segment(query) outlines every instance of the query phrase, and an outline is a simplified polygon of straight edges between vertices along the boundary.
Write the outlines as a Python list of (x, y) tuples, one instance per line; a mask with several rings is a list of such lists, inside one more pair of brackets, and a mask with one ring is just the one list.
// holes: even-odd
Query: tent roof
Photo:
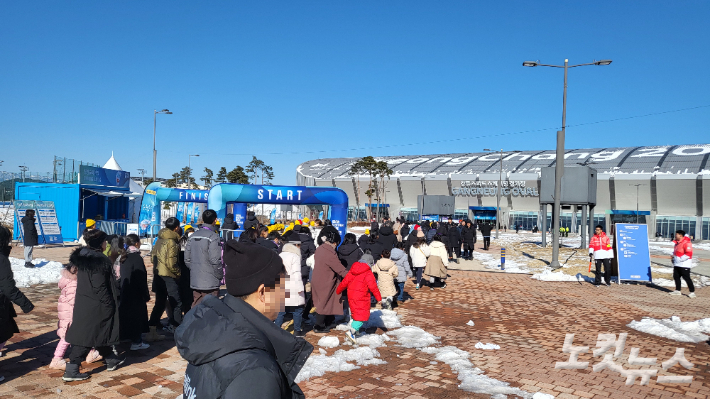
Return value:
[(114, 157), (113, 151), (111, 157), (102, 168), (107, 169), (121, 171), (123, 170), (117, 162)]

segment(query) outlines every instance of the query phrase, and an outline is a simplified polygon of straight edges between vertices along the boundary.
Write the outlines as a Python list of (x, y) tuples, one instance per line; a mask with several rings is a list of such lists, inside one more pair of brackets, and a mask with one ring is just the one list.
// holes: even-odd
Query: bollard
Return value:
[(505, 270), (505, 248), (501, 247), (501, 270)]

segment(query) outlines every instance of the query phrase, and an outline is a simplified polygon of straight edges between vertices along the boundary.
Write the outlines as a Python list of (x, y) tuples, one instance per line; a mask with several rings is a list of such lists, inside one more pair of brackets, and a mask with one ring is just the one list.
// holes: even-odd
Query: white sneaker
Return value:
[(668, 295), (677, 296), (683, 295), (681, 293), (681, 291), (677, 291), (677, 290), (672, 292)]
[(142, 342), (138, 344), (135, 344), (135, 343), (131, 345), (130, 350), (133, 351), (148, 349), (150, 346), (149, 344)]
[(696, 298), (696, 294), (693, 292), (689, 294), (688, 297), (691, 298)]
[(346, 335), (346, 339), (352, 343), (354, 345), (356, 344), (356, 340), (352, 332), (353, 331), (347, 331), (345, 335)]

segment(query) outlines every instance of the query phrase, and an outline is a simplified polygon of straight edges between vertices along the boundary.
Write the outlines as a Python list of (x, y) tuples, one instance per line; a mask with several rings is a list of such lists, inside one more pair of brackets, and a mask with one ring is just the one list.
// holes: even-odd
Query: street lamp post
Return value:
[(561, 186), (561, 182), (564, 171), (564, 144), (566, 124), (566, 102), (568, 69), (576, 67), (592, 65), (608, 65), (612, 63), (612, 60), (602, 60), (589, 63), (570, 65), (568, 63), (568, 59), (565, 59), (564, 65), (556, 65), (542, 64), (537, 61), (527, 61), (523, 62), (523, 66), (529, 67), (546, 66), (544, 67), (564, 68), (563, 108), (562, 117), (562, 128), (557, 133), (556, 163), (555, 172), (555, 186), (554, 193), (552, 242), (553, 248), (552, 259), (550, 265), (553, 270), (561, 267), (559, 260), (559, 229)]
[(146, 171), (147, 170), (140, 168), (142, 169), (137, 169), (141, 175), (141, 185), (144, 185), (144, 175)]
[(194, 154), (196, 155), (189, 155), (188, 160), (188, 189), (191, 189), (191, 167), (190, 165), (191, 157), (199, 157), (199, 154)]
[[(499, 238), (500, 214), (500, 201), (502, 185), (502, 180), (503, 158), (503, 148), (500, 151), (500, 164), (499, 179), (498, 186), (496, 192), (497, 199), (496, 214), (496, 234), (495, 238), (497, 239)], [(496, 152), (490, 149), (484, 149), (484, 151), (491, 152)], [(510, 153), (518, 153), (522, 151), (515, 150)]]
[(636, 224), (640, 223), (639, 222), (639, 187), (645, 184), (638, 184), (635, 184), (631, 185), (636, 187), (637, 198), (636, 199)]
[(157, 181), (156, 172), (156, 161), (157, 157), (156, 144), (156, 124), (157, 114), (161, 113), (164, 114), (172, 114), (172, 112), (167, 109), (164, 109), (160, 111), (154, 110), (154, 125), (153, 148), (153, 181)]

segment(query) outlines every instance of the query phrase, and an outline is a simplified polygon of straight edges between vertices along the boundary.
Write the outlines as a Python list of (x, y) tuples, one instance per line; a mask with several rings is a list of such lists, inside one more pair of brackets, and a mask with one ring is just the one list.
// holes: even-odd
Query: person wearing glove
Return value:
[(681, 277), (685, 280), (690, 292), (688, 296), (691, 298), (695, 298), (694, 287), (692, 280), (690, 277), (690, 270), (693, 266), (692, 259), (693, 254), (691, 240), (682, 229), (675, 232), (675, 236), (676, 240), (672, 241), (675, 245), (673, 254), (671, 258), (674, 266), (673, 278), (677, 289), (669, 294), (677, 296), (681, 295)]
[(591, 237), (589, 245), (589, 252), (590, 260), (594, 259), (596, 268), (594, 285), (597, 286), (601, 285), (601, 267), (604, 266), (604, 282), (608, 287), (610, 284), (611, 264), (611, 260), (614, 256), (612, 246), (610, 241), (606, 234), (605, 234), (601, 225), (597, 225), (595, 228), (595, 234)]

